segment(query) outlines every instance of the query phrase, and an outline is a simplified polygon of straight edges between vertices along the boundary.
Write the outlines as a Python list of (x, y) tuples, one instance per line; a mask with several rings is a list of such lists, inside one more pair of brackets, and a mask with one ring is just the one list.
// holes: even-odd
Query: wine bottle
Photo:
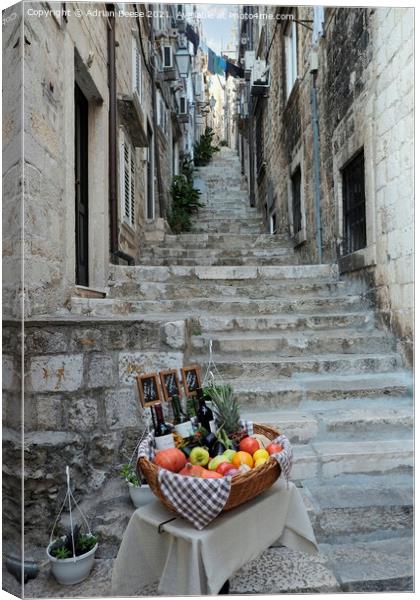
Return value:
[(173, 423), (176, 431), (180, 436), (184, 438), (188, 438), (193, 435), (193, 431), (192, 424), (190, 420), (184, 413), (182, 410), (179, 397), (175, 395), (171, 398), (174, 416)]
[(156, 417), (156, 423), (154, 429), (155, 442), (157, 451), (175, 447), (175, 444), (173, 435), (171, 432), (171, 428), (165, 423), (163, 413), (163, 409), (161, 404), (157, 404), (153, 406)]
[(216, 433), (216, 426), (212, 410), (206, 404), (202, 389), (200, 387), (197, 391), (197, 398), (199, 406), (197, 410), (197, 419), (201, 426), (209, 432)]

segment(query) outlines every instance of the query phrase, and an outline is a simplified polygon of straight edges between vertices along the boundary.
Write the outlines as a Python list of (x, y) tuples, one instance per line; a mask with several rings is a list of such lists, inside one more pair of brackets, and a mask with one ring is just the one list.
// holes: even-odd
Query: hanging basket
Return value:
[[(270, 458), (267, 462), (257, 468), (238, 475), (232, 478), (232, 482), (229, 496), (222, 512), (228, 511), (250, 500), (270, 488), (275, 482), (281, 474), (281, 468), (276, 459)], [(138, 459), (138, 465), (141, 471), (147, 480), (152, 491), (167, 509), (173, 512), (177, 512), (173, 505), (161, 492), (158, 477), (159, 466), (144, 457)], [(274, 429), (264, 425), (254, 423), (254, 432), (265, 435), (268, 439), (273, 440), (277, 438), (280, 434)]]
[[(49, 560), (51, 564), (51, 570), (57, 582), (63, 585), (71, 585), (79, 583), (88, 577), (93, 566), (96, 552), (98, 547), (98, 542), (86, 552), (82, 554), (76, 555), (75, 529), (73, 521), (73, 516), (72, 501), (79, 513), (85, 526), (87, 538), (95, 538), (91, 531), (85, 516), (81, 510), (71, 491), (70, 480), (70, 471), (68, 465), (66, 468), (67, 491), (63, 502), (53, 525), (50, 535), (50, 541), (46, 551)], [(59, 519), (66, 504), (68, 504), (70, 521), (70, 527), (72, 546), (72, 556), (67, 558), (59, 558), (52, 555), (53, 546), (60, 540), (65, 541), (66, 535), (55, 539), (54, 534)]]

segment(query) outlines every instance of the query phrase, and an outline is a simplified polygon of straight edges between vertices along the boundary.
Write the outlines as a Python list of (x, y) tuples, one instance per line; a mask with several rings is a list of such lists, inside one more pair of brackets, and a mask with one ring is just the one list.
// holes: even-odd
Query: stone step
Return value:
[(376, 440), (372, 441), (359, 440), (345, 441), (341, 440), (335, 441), (317, 441), (307, 444), (295, 444), (293, 448), (294, 460), (291, 476), (293, 480), (318, 478), (333, 478), (339, 475), (347, 474), (405, 472), (413, 468), (413, 439), (387, 439), (380, 443)]
[(254, 256), (251, 252), (249, 255), (233, 257), (229, 256), (224, 256), (222, 252), (218, 255), (209, 255), (196, 258), (185, 256), (160, 256), (155, 253), (144, 253), (137, 264), (145, 265), (168, 266), (177, 265), (190, 266), (205, 266), (203, 265), (216, 266), (234, 265), (243, 266), (274, 265), (288, 265), (297, 263), (295, 258), (282, 255), (274, 256)]
[(261, 224), (247, 224), (236, 221), (226, 222), (226, 220), (221, 220), (220, 224), (216, 219), (205, 222), (205, 221), (193, 224), (191, 231), (197, 233), (203, 232), (214, 233), (250, 234), (259, 234), (264, 231)]
[(43, 564), (37, 577), (29, 581), (24, 587), (24, 598), (76, 598), (111, 597), (111, 581), (114, 559), (101, 559), (95, 558), (92, 570), (88, 578), (80, 583), (69, 586), (58, 584), (54, 578), (50, 573), (50, 566), (46, 563)]
[(268, 549), (257, 558), (249, 562), (230, 579), (230, 594), (273, 594), (336, 593), (340, 591), (339, 583), (330, 568), (326, 557), (321, 554), (311, 555), (293, 550), (286, 547)]
[(163, 241), (165, 247), (169, 247), (186, 248), (190, 249), (195, 248), (215, 248), (220, 249), (224, 248), (233, 249), (242, 248), (247, 249), (273, 247), (281, 246), (288, 247), (292, 247), (288, 234), (275, 234), (277, 235), (263, 234), (256, 235), (250, 234), (234, 234), (212, 233), (208, 234), (204, 233), (200, 234), (195, 233), (185, 233), (176, 235), (166, 234)]
[(175, 258), (191, 258), (199, 260), (204, 258), (215, 257), (213, 258), (221, 257), (225, 260), (246, 257), (250, 257), (262, 260), (269, 257), (278, 258), (285, 258), (292, 261), (294, 256), (293, 249), (289, 247), (275, 246), (264, 248), (237, 248), (239, 249), (202, 248), (168, 247), (155, 245), (142, 248), (142, 257), (165, 257), (170, 259)]
[[(297, 374), (308, 373), (331, 374), (335, 373), (346, 374), (387, 372), (400, 368), (403, 363), (398, 353), (378, 354), (330, 354), (312, 355), (291, 357), (287, 356), (278, 358), (272, 353), (265, 354), (260, 353), (252, 357), (231, 354), (229, 357), (213, 355), (213, 360), (222, 376), (227, 378), (256, 377), (261, 376), (269, 378), (287, 377), (294, 378)], [(191, 356), (191, 363), (204, 363), (205, 356)]]
[(414, 591), (413, 582), (413, 541), (411, 536), (363, 542), (356, 542), (338, 545), (320, 544), (320, 550), (327, 559), (329, 564), (340, 583), (340, 588), (344, 592)]
[(212, 333), (199, 336), (192, 336), (192, 349), (208, 351), (210, 338), (212, 342), (213, 351), (220, 355), (240, 352), (244, 356), (250, 356), (260, 352), (274, 352), (278, 355), (293, 356), (309, 353), (331, 353), (346, 354), (396, 351), (396, 346), (394, 338), (384, 332), (377, 330), (371, 331), (369, 335), (369, 345), (366, 344), (366, 330), (355, 331), (347, 329), (345, 333), (341, 330), (334, 330), (315, 332), (305, 332), (294, 334), (267, 331), (263, 333), (253, 332)]
[(110, 297), (143, 300), (157, 300), (162, 298), (171, 299), (182, 299), (205, 296), (209, 297), (242, 297), (251, 299), (272, 298), (286, 298), (292, 296), (315, 295), (319, 297), (344, 295), (348, 290), (347, 285), (343, 282), (333, 282), (323, 281), (306, 283), (293, 280), (285, 281), (266, 281), (263, 286), (257, 286), (254, 281), (237, 284), (233, 283), (215, 282), (210, 280), (190, 283), (186, 280), (181, 286), (177, 283), (145, 282), (127, 281), (126, 278), (123, 282), (117, 281), (109, 281)]
[(159, 267), (137, 266), (131, 267), (110, 265), (110, 281), (117, 281), (121, 283), (125, 281), (133, 282), (156, 281), (163, 282), (173, 279), (181, 283), (191, 283), (195, 281), (209, 280), (213, 281), (218, 280), (228, 281), (255, 280), (258, 286), (260, 281), (285, 281), (295, 280), (294, 284), (303, 280), (308, 283), (312, 281), (317, 282), (324, 280), (329, 282), (338, 280), (338, 271), (336, 265), (324, 264), (320, 265), (307, 265), (246, 267), (242, 266), (188, 267), (176, 266), (172, 267), (166, 266)]
[(76, 297), (72, 298), (72, 312), (79, 314), (89, 314), (93, 316), (100, 316), (124, 314), (134, 314), (141, 315), (155, 313), (178, 313), (184, 311), (188, 308), (190, 315), (201, 315), (205, 313), (215, 313), (219, 315), (274, 315), (280, 312), (284, 314), (297, 313), (317, 313), (323, 314), (331, 312), (335, 314), (344, 313), (349, 310), (362, 309), (360, 296), (338, 296), (332, 298), (304, 297), (273, 300), (269, 299), (261, 299), (251, 300), (240, 298), (189, 298), (188, 301), (180, 299), (169, 300), (163, 299), (159, 301), (149, 300), (127, 300), (120, 298), (93, 299)]
[(339, 542), (343, 536), (363, 536), (376, 534), (376, 537), (398, 535), (413, 527), (413, 475), (406, 473), (393, 473), (383, 475), (361, 474), (340, 475), (328, 481), (316, 478), (303, 481), (300, 491), (307, 507), (317, 541), (330, 544)]
[(315, 440), (322, 441), (328, 436), (329, 440), (351, 441), (361, 437), (365, 440), (376, 440), (381, 441), (387, 437), (402, 439), (406, 439), (412, 436), (413, 420), (413, 406), (410, 398), (389, 398), (385, 396), (371, 399), (349, 399), (336, 402), (317, 402), (311, 407), (302, 402), (298, 409), (282, 408), (265, 412), (252, 410), (244, 407), (241, 413), (243, 417), (254, 422), (272, 427), (278, 431), (284, 432), (293, 444), (297, 443), (304, 444)]
[(217, 332), (230, 332), (234, 331), (241, 332), (276, 332), (283, 331), (320, 330), (334, 328), (365, 328), (370, 331), (375, 325), (375, 314), (370, 311), (359, 312), (349, 311), (345, 313), (317, 314), (313, 315), (299, 314), (280, 316), (269, 315), (248, 317), (244, 316), (211, 316), (203, 315), (197, 318), (196, 335), (206, 332), (213, 334)]
[(245, 411), (254, 410), (277, 410), (281, 407), (299, 407), (303, 405), (309, 408), (313, 408), (312, 403), (352, 400), (356, 398), (368, 400), (380, 396), (388, 395), (396, 398), (411, 394), (412, 381), (410, 375), (404, 371), (398, 371), (391, 373), (366, 373), (362, 375), (301, 375), (290, 380), (272, 378), (268, 379), (263, 377), (226, 379), (226, 382), (233, 384), (235, 395)]

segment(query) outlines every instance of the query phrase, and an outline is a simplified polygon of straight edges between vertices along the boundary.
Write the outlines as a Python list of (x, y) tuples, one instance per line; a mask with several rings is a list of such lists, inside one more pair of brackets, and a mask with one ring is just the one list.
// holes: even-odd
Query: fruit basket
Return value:
[[(270, 459), (258, 468), (240, 474), (232, 478), (232, 482), (229, 496), (222, 512), (230, 510), (250, 500), (271, 487), (281, 474), (281, 467), (275, 458), (271, 457)], [(158, 472), (160, 467), (146, 458), (140, 457), (138, 460), (138, 465), (144, 477), (146, 478), (151, 490), (164, 505), (169, 510), (176, 513), (177, 511), (170, 501), (161, 493), (158, 477)], [(268, 439), (273, 440), (280, 435), (276, 430), (267, 426), (253, 423), (254, 432), (265, 435)]]

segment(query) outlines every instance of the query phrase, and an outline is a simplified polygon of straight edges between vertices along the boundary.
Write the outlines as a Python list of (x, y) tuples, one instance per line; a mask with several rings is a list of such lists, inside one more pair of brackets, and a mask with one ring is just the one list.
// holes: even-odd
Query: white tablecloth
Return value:
[(210, 525), (200, 531), (180, 518), (164, 525), (164, 533), (158, 534), (158, 524), (176, 516), (164, 508), (158, 500), (138, 509), (133, 513), (124, 535), (114, 566), (112, 578), (112, 596), (140, 595), (143, 587), (159, 580), (159, 593), (166, 596), (181, 595), (216, 595), (227, 580), (246, 563), (258, 556), (278, 539), (285, 546), (308, 553), (317, 553), (317, 545), (307, 512), (299, 492), (291, 482), (288, 487), (281, 478), (269, 490), (253, 500), (216, 518)]

